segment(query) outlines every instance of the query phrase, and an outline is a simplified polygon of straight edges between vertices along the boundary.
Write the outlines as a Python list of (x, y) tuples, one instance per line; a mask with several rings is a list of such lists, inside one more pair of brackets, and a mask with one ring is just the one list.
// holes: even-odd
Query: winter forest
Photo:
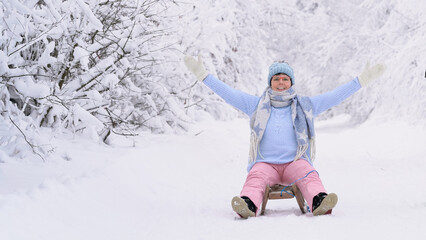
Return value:
[(54, 134), (68, 131), (107, 143), (115, 135), (133, 136), (142, 131), (164, 133), (185, 131), (201, 110), (219, 119), (233, 118), (235, 114), (204, 87), (198, 85), (182, 64), (183, 55), (203, 55), (207, 69), (226, 83), (253, 94), (258, 94), (263, 90), (267, 67), (275, 60), (285, 60), (294, 67), (299, 89), (306, 95), (319, 94), (358, 75), (367, 62), (387, 64), (388, 70), (385, 75), (375, 86), (363, 92), (360, 97), (347, 102), (327, 113), (324, 118), (348, 112), (355, 122), (361, 122), (373, 116), (379, 116), (385, 119), (403, 118), (414, 122), (426, 119), (425, 78), (426, 29), (423, 8), (398, 1), (325, 1), (320, 4), (314, 1), (271, 1), (267, 4), (256, 1), (166, 1), (156, 0), (114, 1), (84, 0), (66, 1), (16, 1), (4, 0), (1, 4), (1, 34), (0, 50), (2, 155), (23, 157), (29, 154), (36, 154), (46, 158), (51, 149), (39, 138), (38, 130), (47, 127)]
[[(368, 131), (386, 138), (387, 127), (380, 131), (381, 124), (400, 122), (423, 129), (426, 125), (426, 1), (379, 0), (317, 1), (311, 0), (273, 0), (267, 1), (238, 0), (0, 0), (0, 214), (6, 214), (13, 201), (32, 190), (43, 191), (44, 172), (67, 171), (61, 162), (70, 162), (77, 158), (73, 150), (93, 146), (94, 152), (118, 148), (113, 156), (119, 156), (122, 150), (117, 144), (160, 151), (154, 143), (169, 144), (169, 140), (193, 134), (196, 127), (206, 119), (220, 126), (226, 123), (244, 125), (248, 118), (231, 107), (195, 78), (182, 62), (185, 55), (202, 56), (208, 72), (235, 88), (253, 95), (259, 95), (265, 90), (268, 67), (273, 61), (286, 60), (295, 71), (296, 88), (299, 94), (311, 96), (323, 93), (351, 80), (360, 74), (367, 62), (385, 64), (386, 68), (384, 75), (354, 97), (320, 115), (316, 122), (330, 123), (344, 119), (344, 125), (361, 126), (374, 123)], [(96, 234), (70, 235), (66, 238), (44, 233), (33, 239), (145, 239), (141, 235), (124, 238)], [(0, 219), (0, 239), (30, 239), (25, 235), (14, 234), (13, 230), (21, 228), (7, 219)], [(8, 168), (26, 174), (40, 171), (36, 181), (24, 187), (25, 193), (12, 181), (20, 177), (8, 175)], [(91, 161), (98, 156), (88, 150), (78, 162), (93, 169)], [(415, 152), (426, 143), (423, 137), (416, 136)], [(235, 185), (233, 193), (237, 194), (244, 176), (242, 172)], [(163, 239), (161, 234), (152, 229), (150, 239)], [(247, 144), (242, 144), (241, 157), (244, 164)], [(43, 226), (41, 222), (28, 233), (37, 233)], [(208, 235), (197, 239), (228, 239)], [(148, 182), (152, 173), (146, 174), (142, 181)], [(425, 212), (426, 203), (424, 198), (420, 210)], [(1, 226), (9, 226), (9, 232), (5, 233)], [(83, 143), (79, 148), (72, 145), (79, 141)], [(224, 198), (225, 206), (230, 198), (227, 194)], [(425, 161), (423, 153), (415, 155), (421, 158)], [(203, 128), (197, 134), (209, 132)], [(181, 224), (175, 230), (186, 229)], [(57, 221), (53, 217), (47, 225)], [(179, 239), (191, 239), (184, 235)], [(204, 214), (196, 212), (198, 218)], [(187, 215), (183, 219), (193, 219)]]

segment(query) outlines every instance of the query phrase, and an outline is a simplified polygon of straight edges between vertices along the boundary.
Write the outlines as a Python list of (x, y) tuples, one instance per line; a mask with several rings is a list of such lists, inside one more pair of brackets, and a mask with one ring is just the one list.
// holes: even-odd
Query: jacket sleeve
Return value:
[(346, 99), (351, 96), (361, 88), (358, 78), (356, 78), (349, 82), (338, 87), (333, 90), (310, 98), (313, 105), (313, 112), (314, 116), (316, 116), (323, 112), (340, 103)]
[(215, 77), (213, 75), (209, 74), (203, 82), (207, 86), (213, 91), (221, 97), (224, 101), (248, 115), (250, 116), (256, 109), (260, 97), (254, 96), (235, 89), (226, 84)]

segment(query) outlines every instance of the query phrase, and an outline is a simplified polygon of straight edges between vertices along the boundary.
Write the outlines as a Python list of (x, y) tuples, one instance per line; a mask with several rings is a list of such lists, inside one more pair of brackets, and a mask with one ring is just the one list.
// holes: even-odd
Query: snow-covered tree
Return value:
[[(345, 102), (323, 114), (322, 119), (345, 113), (351, 115), (354, 122), (361, 122), (373, 115), (386, 117), (405, 116), (415, 121), (426, 118), (426, 110), (418, 107), (426, 105), (424, 77), (426, 29), (421, 4), (407, 4), (398, 0), (385, 1), (353, 0), (345, 2), (334, 0), (321, 1), (305, 0), (280, 1), (228, 0), (169, 1), (161, 0), (3, 0), (0, 4), (0, 104), (2, 134), (0, 145), (10, 155), (16, 155), (24, 150), (44, 155), (50, 150), (31, 133), (41, 128), (48, 128), (55, 132), (72, 131), (105, 142), (114, 134), (133, 135), (141, 131), (160, 133), (185, 131), (190, 123), (205, 112), (218, 119), (227, 119), (238, 116), (237, 112), (195, 79), (186, 69), (182, 62), (183, 55), (202, 55), (207, 70), (231, 86), (252, 94), (260, 94), (266, 86), (267, 67), (275, 60), (285, 60), (295, 69), (296, 88), (304, 95), (313, 95), (328, 91), (358, 75), (367, 61), (385, 63), (388, 67), (384, 77)], [(18, 142), (19, 149), (9, 147)]]
[(0, 31), (2, 35), (0, 44), (1, 108), (2, 115), (5, 120), (16, 121), (26, 120), (22, 130), (23, 137), (31, 129), (41, 127), (49, 127), (57, 129), (71, 129), (75, 132), (80, 132), (93, 138), (107, 141), (107, 137), (113, 132), (117, 134), (135, 134), (135, 129), (140, 128), (161, 132), (171, 128), (184, 128), (187, 121), (174, 101), (161, 83), (155, 81), (159, 78), (154, 70), (156, 65), (165, 64), (161, 53), (174, 45), (163, 38), (171, 31), (163, 24), (167, 7), (176, 3), (156, 0), (97, 1), (93, 0), (59, 1), (44, 0), (38, 1), (27, 0), (17, 1), (4, 0), (0, 5), (2, 22)]

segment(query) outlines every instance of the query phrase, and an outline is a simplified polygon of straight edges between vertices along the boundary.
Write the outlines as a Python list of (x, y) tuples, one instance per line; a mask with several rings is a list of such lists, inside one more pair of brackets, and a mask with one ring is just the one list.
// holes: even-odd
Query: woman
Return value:
[(312, 165), (315, 155), (315, 144), (314, 117), (341, 102), (382, 74), (385, 67), (379, 64), (372, 67), (367, 64), (362, 74), (353, 80), (329, 92), (313, 97), (304, 97), (297, 95), (294, 89), (295, 79), (292, 68), (286, 62), (276, 62), (270, 66), (267, 81), (268, 86), (261, 97), (250, 95), (232, 88), (208, 73), (205, 69), (200, 56), (196, 59), (190, 56), (185, 56), (184, 61), (188, 69), (201, 81), (228, 103), (250, 116), (251, 138), (247, 179), (240, 194), (232, 199), (232, 206), (234, 211), (243, 218), (254, 217), (262, 201), (266, 185), (283, 184), (293, 183), (297, 185), (308, 204), (314, 216), (329, 214), (337, 203), (337, 195), (333, 193), (327, 194), (318, 173)]

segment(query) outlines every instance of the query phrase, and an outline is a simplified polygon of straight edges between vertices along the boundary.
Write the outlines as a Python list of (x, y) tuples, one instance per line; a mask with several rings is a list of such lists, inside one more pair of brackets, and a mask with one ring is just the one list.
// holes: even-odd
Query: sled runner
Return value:
[(267, 185), (265, 191), (261, 209), (260, 215), (264, 215), (266, 205), (269, 199), (290, 199), (296, 197), (297, 202), (302, 213), (302, 214), (306, 214), (305, 201), (300, 191), (296, 185), (287, 186), (279, 184), (275, 184), (277, 185), (271, 186)]

